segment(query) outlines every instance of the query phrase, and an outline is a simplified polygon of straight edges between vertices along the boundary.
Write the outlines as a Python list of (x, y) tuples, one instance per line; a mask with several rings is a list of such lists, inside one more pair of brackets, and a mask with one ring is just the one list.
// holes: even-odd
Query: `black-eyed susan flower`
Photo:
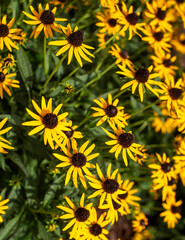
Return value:
[(82, 68), (83, 64), (81, 58), (81, 57), (87, 61), (89, 62), (93, 62), (86, 56), (88, 55), (92, 57), (94, 57), (94, 55), (90, 53), (87, 49), (94, 49), (94, 48), (90, 46), (83, 43), (84, 33), (82, 30), (78, 30), (78, 27), (76, 26), (73, 33), (70, 24), (69, 25), (68, 23), (66, 31), (64, 28), (63, 31), (68, 38), (68, 40), (61, 40), (49, 42), (49, 45), (64, 46), (57, 52), (56, 56), (58, 56), (67, 51), (68, 50), (69, 50), (68, 57), (68, 63), (69, 65), (71, 61), (74, 53), (75, 57)]
[(125, 3), (123, 2), (122, 1), (121, 12), (119, 6), (117, 6), (117, 13), (116, 15), (119, 21), (119, 24), (123, 25), (123, 29), (122, 27), (120, 34), (123, 34), (128, 28), (129, 32), (129, 36), (128, 40), (132, 39), (133, 33), (139, 35), (141, 38), (142, 36), (136, 31), (138, 30), (142, 31), (144, 30), (143, 27), (145, 24), (145, 23), (138, 23), (140, 14), (138, 11), (137, 13), (133, 12), (133, 5), (130, 6), (128, 10), (127, 7)]
[(18, 35), (19, 39), (16, 39), (14, 42), (14, 43), (22, 45), (26, 42), (26, 37), (27, 33), (21, 30), (18, 34), (17, 32), (17, 37)]
[(171, 40), (171, 43), (175, 49), (179, 52), (183, 54), (185, 54), (185, 33), (178, 33), (178, 35)]
[(0, 152), (3, 153), (8, 153), (8, 152), (4, 150), (6, 149), (14, 149), (14, 147), (10, 146), (11, 144), (8, 140), (4, 139), (1, 135), (2, 135), (8, 132), (12, 127), (10, 127), (3, 129), (1, 128), (4, 126), (8, 119), (8, 117), (4, 119), (0, 122)]
[(148, 165), (148, 167), (154, 169), (154, 171), (152, 171), (152, 178), (157, 178), (166, 185), (168, 184), (168, 180), (169, 182), (172, 178), (176, 178), (176, 172), (174, 171), (174, 167), (172, 166), (170, 158), (167, 157), (165, 152), (164, 154), (163, 152), (162, 158), (157, 152), (156, 154), (157, 158), (160, 164), (156, 164), (156, 163)]
[(114, 145), (110, 150), (109, 152), (112, 153), (116, 152), (115, 153), (115, 158), (118, 159), (118, 157), (121, 151), (122, 151), (122, 155), (123, 161), (124, 161), (126, 166), (128, 166), (127, 153), (131, 159), (135, 160), (135, 158), (132, 153), (132, 152), (142, 155), (142, 153), (135, 148), (142, 146), (139, 144), (135, 143), (135, 139), (134, 136), (131, 131), (127, 132), (122, 129), (122, 128), (118, 126), (118, 128), (113, 124), (110, 123), (110, 125), (116, 135), (113, 134), (102, 127), (102, 128), (112, 140), (105, 142), (108, 145)]
[(0, 222), (3, 222), (3, 219), (1, 215), (6, 213), (4, 212), (6, 211), (3, 211), (9, 209), (7, 208), (9, 207), (4, 205), (7, 204), (9, 201), (9, 199), (4, 199), (6, 200), (1, 201), (2, 200), (2, 196), (0, 195)]
[(68, 94), (72, 94), (74, 91), (75, 90), (73, 86), (69, 84), (66, 84), (64, 88), (65, 93)]
[(178, 112), (178, 118), (176, 118), (176, 122), (178, 127), (178, 131), (183, 133), (184, 135), (185, 131), (185, 107), (181, 107)]
[(86, 177), (91, 181), (89, 182), (88, 182), (92, 188), (97, 189), (93, 194), (88, 197), (89, 198), (93, 198), (98, 196), (98, 195), (102, 196), (100, 198), (99, 207), (100, 209), (103, 204), (105, 200), (106, 200), (110, 208), (114, 209), (113, 204), (113, 200), (119, 204), (120, 204), (120, 202), (117, 197), (119, 193), (120, 194), (122, 194), (126, 191), (121, 190), (120, 188), (122, 181), (121, 179), (117, 177), (117, 180), (115, 180), (118, 169), (116, 169), (111, 175), (111, 163), (110, 163), (107, 169), (107, 177), (105, 178), (98, 164), (96, 164), (96, 168), (98, 175), (101, 180), (102, 181), (98, 180), (95, 176), (86, 175)]
[(153, 240), (154, 238), (154, 237), (150, 231), (151, 230), (146, 229), (148, 230), (144, 230), (141, 232), (135, 232), (134, 237), (133, 235), (132, 240)]
[(151, 20), (149, 24), (153, 26), (154, 26), (158, 25), (162, 31), (172, 31), (172, 27), (170, 23), (171, 19), (171, 15), (168, 11), (167, 7), (164, 1), (153, 0), (151, 4), (148, 2), (146, 2), (146, 6), (147, 8), (144, 13), (147, 18)]
[(185, 147), (185, 137), (180, 134), (176, 135), (178, 136), (175, 136), (174, 142), (174, 146), (176, 150), (176, 153), (179, 154), (180, 153), (179, 150), (181, 147), (182, 149), (184, 145)]
[(112, 100), (112, 96), (109, 92), (108, 97), (108, 105), (107, 102), (101, 97), (99, 97), (100, 101), (99, 101), (95, 99), (93, 101), (97, 104), (98, 104), (100, 108), (95, 107), (91, 107), (92, 109), (96, 111), (96, 113), (93, 113), (92, 117), (101, 117), (101, 119), (97, 122), (96, 126), (98, 126), (105, 122), (107, 120), (108, 120), (112, 123), (116, 123), (119, 126), (125, 127), (125, 125), (128, 125), (126, 121), (127, 118), (128, 120), (128, 115), (124, 114), (123, 110), (124, 108), (123, 106), (119, 106), (119, 108), (117, 105), (119, 101), (120, 100), (116, 99), (113, 102)]
[(6, 57), (1, 61), (2, 67), (7, 67), (12, 68), (13, 67), (15, 63), (13, 55), (12, 56), (9, 52), (7, 57)]
[(163, 77), (167, 83), (168, 82), (175, 76), (175, 71), (176, 69), (177, 71), (178, 67), (174, 65), (174, 61), (175, 62), (177, 57), (175, 56), (172, 57), (170, 53), (161, 52), (160, 54), (158, 53), (157, 52), (156, 56), (151, 56), (151, 57), (153, 61), (154, 67), (155, 65), (154, 71), (159, 73), (159, 77), (162, 79)]
[(135, 70), (133, 66), (129, 66), (130, 69), (124, 68), (124, 66), (120, 65), (117, 66), (123, 71), (118, 71), (117, 73), (125, 76), (134, 80), (132, 80), (126, 83), (122, 86), (120, 90), (122, 90), (132, 86), (132, 94), (134, 94), (137, 87), (138, 87), (140, 98), (141, 102), (143, 102), (143, 88), (144, 86), (147, 88), (154, 94), (158, 97), (159, 96), (156, 90), (151, 87), (151, 85), (156, 85), (160, 87), (161, 87), (162, 83), (158, 81), (152, 80), (159, 76), (159, 74), (157, 73), (151, 73), (153, 68), (152, 64), (150, 67), (146, 68), (141, 68), (137, 70)]
[[(111, 36), (106, 33), (97, 33), (96, 35), (98, 38), (99, 45), (97, 46), (102, 47), (109, 39), (110, 37)], [(105, 47), (104, 45), (103, 50)]]
[(133, 230), (136, 232), (140, 232), (145, 229), (148, 224), (148, 219), (143, 212), (140, 212), (139, 214), (135, 216), (135, 219), (137, 219), (132, 221)]
[(18, 50), (19, 50), (18, 46), (13, 42), (14, 40), (19, 39), (20, 39), (20, 37), (16, 35), (22, 30), (20, 29), (11, 29), (12, 25), (13, 26), (15, 19), (16, 18), (12, 18), (8, 24), (7, 21), (7, 15), (4, 15), (2, 19), (2, 21), (0, 21), (0, 49), (3, 50), (4, 48), (4, 44), (5, 44), (9, 51), (12, 52), (12, 47)]
[(141, 165), (143, 165), (142, 160), (143, 162), (148, 161), (146, 159), (148, 158), (148, 154), (146, 153), (147, 149), (143, 148), (145, 147), (143, 144), (142, 146), (138, 148), (138, 152), (139, 151), (143, 154), (141, 155), (135, 153), (135, 161), (139, 163)]
[(120, 1), (118, 0), (100, 0), (100, 2), (102, 6), (103, 7), (108, 8), (115, 4), (116, 4)]
[(80, 240), (99, 240), (108, 240), (108, 238), (104, 235), (107, 235), (109, 232), (104, 227), (109, 224), (110, 220), (105, 220), (106, 213), (101, 214), (98, 219), (97, 214), (97, 213), (95, 208), (92, 208), (91, 213), (91, 218), (88, 224), (89, 225), (86, 232), (82, 234), (84, 235), (80, 237)]
[(160, 214), (161, 217), (164, 217), (164, 222), (167, 222), (168, 226), (168, 228), (174, 228), (176, 224), (181, 217), (180, 212), (180, 207), (182, 203), (182, 200), (176, 201), (175, 196), (173, 197), (171, 196), (166, 199), (166, 203), (164, 203), (162, 204), (165, 210), (165, 211)]
[(63, 162), (59, 164), (58, 163), (57, 167), (63, 167), (70, 166), (66, 174), (65, 186), (66, 184), (67, 186), (72, 174), (73, 182), (76, 188), (78, 188), (77, 177), (78, 174), (80, 179), (80, 180), (85, 189), (87, 186), (83, 172), (88, 175), (92, 177), (93, 177), (92, 173), (87, 169), (90, 168), (94, 168), (96, 167), (92, 164), (88, 162), (100, 155), (98, 154), (100, 153), (96, 153), (89, 155), (93, 150), (95, 148), (95, 144), (93, 144), (88, 148), (86, 150), (87, 144), (88, 146), (89, 141), (86, 141), (77, 151), (77, 147), (72, 145), (73, 150), (73, 154), (68, 151), (65, 147), (61, 145), (63, 152), (67, 155), (65, 156), (56, 153), (52, 154), (57, 158)]
[(13, 79), (10, 78), (16, 76), (16, 73), (12, 73), (8, 74), (8, 72), (7, 68), (2, 69), (0, 65), (0, 96), (2, 100), (3, 98), (3, 90), (5, 90), (10, 97), (11, 95), (11, 93), (8, 87), (10, 86), (14, 88), (18, 88), (20, 87), (19, 84), (18, 86), (19, 82), (20, 81)]
[(52, 98), (50, 98), (47, 105), (44, 97), (42, 97), (41, 104), (41, 109), (38, 105), (33, 99), (32, 103), (34, 107), (38, 114), (33, 113), (33, 112), (26, 108), (28, 114), (35, 120), (22, 123), (22, 125), (27, 126), (34, 126), (34, 130), (33, 128), (28, 134), (30, 136), (44, 130), (44, 142), (45, 146), (48, 142), (51, 148), (54, 149), (54, 145), (53, 141), (54, 141), (59, 145), (61, 144), (58, 140), (59, 136), (64, 136), (62, 137), (67, 138), (63, 131), (67, 131), (70, 130), (67, 126), (68, 124), (61, 121), (69, 114), (66, 112), (59, 115), (58, 114), (63, 104), (59, 104), (52, 112)]
[(30, 14), (24, 11), (23, 12), (27, 17), (31, 19), (31, 21), (23, 20), (26, 23), (30, 25), (37, 25), (35, 29), (32, 32), (30, 36), (31, 38), (34, 34), (34, 38), (37, 38), (43, 29), (46, 38), (53, 37), (53, 33), (52, 30), (53, 30), (60, 33), (62, 32), (58, 29), (64, 29), (65, 27), (56, 23), (56, 21), (65, 21), (68, 19), (62, 18), (55, 18), (55, 14), (57, 9), (56, 7), (51, 10), (49, 10), (49, 5), (47, 2), (45, 9), (44, 11), (42, 7), (42, 6), (41, 2), (38, 6), (38, 13), (30, 4), (30, 9), (33, 14), (33, 15)]
[(70, 234), (70, 239), (71, 239), (75, 236), (76, 239), (80, 239), (81, 238), (77, 238), (82, 234), (88, 233), (87, 232), (87, 227), (86, 225), (93, 217), (91, 213), (91, 210), (93, 203), (90, 203), (85, 206), (84, 207), (85, 194), (83, 193), (81, 197), (79, 207), (76, 207), (72, 201), (66, 196), (64, 196), (65, 199), (69, 206), (69, 207), (59, 205), (56, 207), (67, 213), (61, 216), (60, 215), (60, 219), (71, 219), (71, 221), (61, 230), (65, 231), (71, 227), (73, 226), (72, 230)]
[(118, 64), (121, 63), (123, 67), (129, 66), (133, 64), (132, 63), (129, 59), (129, 57), (128, 53), (126, 49), (122, 49), (116, 44), (113, 45), (115, 46), (111, 46), (111, 50), (108, 52), (110, 53), (114, 56), (116, 57), (116, 62), (114, 63)]

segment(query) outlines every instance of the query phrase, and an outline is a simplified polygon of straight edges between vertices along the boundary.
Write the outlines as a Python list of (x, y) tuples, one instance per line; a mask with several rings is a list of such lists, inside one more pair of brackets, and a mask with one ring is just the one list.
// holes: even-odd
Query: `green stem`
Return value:
[(47, 77), (47, 73), (46, 62), (46, 38), (44, 35), (44, 44), (43, 49), (44, 47), (43, 51), (44, 57), (44, 68), (45, 74)]
[(65, 82), (66, 81), (74, 74), (80, 69), (80, 65), (79, 67), (75, 68), (69, 75), (64, 78), (63, 79), (59, 84), (57, 82), (57, 85), (62, 85), (64, 81)]
[(152, 106), (156, 104), (161, 100), (157, 99), (156, 101), (140, 109), (132, 114), (130, 115), (133, 116), (148, 109), (152, 107)]
[(146, 145), (145, 147), (149, 149), (150, 148), (159, 148), (168, 147), (168, 148), (172, 146), (173, 145), (169, 144), (165, 143), (166, 144), (156, 144)]

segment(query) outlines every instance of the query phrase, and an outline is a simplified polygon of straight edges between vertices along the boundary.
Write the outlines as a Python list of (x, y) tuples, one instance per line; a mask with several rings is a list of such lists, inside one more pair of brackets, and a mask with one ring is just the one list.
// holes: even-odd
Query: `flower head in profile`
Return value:
[(19, 81), (14, 79), (10, 79), (15, 76), (16, 76), (16, 73), (12, 73), (8, 74), (8, 72), (7, 68), (2, 69), (0, 65), (0, 96), (2, 100), (3, 98), (3, 91), (4, 89), (9, 96), (13, 95), (12, 94), (10, 91), (10, 89), (8, 87), (10, 86), (14, 88), (18, 88), (20, 87), (19, 85)]
[(81, 57), (87, 61), (92, 63), (92, 61), (86, 56), (88, 55), (92, 57), (94, 57), (94, 55), (90, 53), (87, 49), (94, 49), (94, 48), (90, 46), (83, 43), (84, 33), (82, 30), (78, 30), (78, 29), (77, 25), (74, 30), (74, 32), (72, 32), (71, 25), (69, 24), (67, 25), (67, 29), (63, 29), (63, 31), (67, 37), (69, 39), (49, 42), (49, 45), (63, 46), (62, 47), (57, 53), (56, 56), (58, 56), (67, 51), (68, 50), (69, 50), (68, 57), (68, 64), (70, 64), (74, 53), (75, 57), (82, 68), (83, 64), (81, 58)]
[(6, 213), (4, 212), (6, 211), (3, 211), (8, 209), (8, 206), (4, 205), (7, 204), (9, 201), (9, 199), (4, 199), (6, 200), (1, 201), (2, 197), (0, 194), (0, 222), (3, 222), (3, 219), (1, 215)]
[(2, 137), (1, 136), (2, 135), (8, 132), (12, 127), (7, 127), (9, 128), (2, 129), (6, 122), (7, 122), (8, 118), (9, 117), (5, 118), (0, 122), (0, 151), (0, 152), (6, 154), (4, 153), (9, 153), (4, 149), (14, 149), (14, 147), (10, 146), (11, 144), (10, 142)]
[(100, 153), (96, 153), (89, 155), (93, 150), (95, 148), (95, 144), (93, 144), (88, 148), (86, 150), (87, 144), (88, 146), (89, 141), (86, 141), (77, 151), (77, 147), (72, 145), (73, 151), (73, 153), (70, 153), (65, 147), (61, 145), (62, 149), (66, 156), (64, 156), (60, 154), (54, 153), (53, 155), (57, 158), (63, 162), (59, 164), (58, 163), (57, 167), (64, 167), (69, 166), (68, 170), (66, 174), (65, 186), (67, 185), (72, 175), (74, 186), (78, 189), (77, 176), (79, 175), (80, 180), (83, 186), (87, 189), (87, 186), (85, 178), (83, 174), (83, 172), (89, 176), (93, 176), (89, 170), (87, 169), (90, 168), (94, 168), (96, 167), (92, 164), (88, 162), (100, 155), (98, 154)]
[(58, 114), (63, 104), (59, 104), (52, 112), (52, 98), (50, 98), (47, 105), (44, 97), (42, 97), (41, 104), (41, 109), (38, 105), (33, 99), (32, 103), (34, 107), (38, 114), (33, 113), (33, 112), (26, 108), (28, 114), (35, 120), (22, 123), (22, 125), (27, 126), (34, 126), (34, 129), (30, 131), (28, 135), (30, 136), (44, 130), (44, 142), (45, 146), (48, 142), (51, 148), (54, 149), (54, 145), (53, 141), (54, 141), (59, 145), (61, 144), (58, 140), (59, 136), (64, 136), (62, 137), (67, 138), (63, 131), (67, 131), (70, 130), (67, 126), (68, 124), (62, 121), (68, 114), (67, 112), (63, 113), (59, 115)]
[(56, 23), (56, 21), (65, 21), (68, 19), (60, 18), (55, 18), (55, 14), (57, 9), (56, 7), (51, 10), (49, 10), (49, 5), (47, 2), (45, 9), (44, 11), (42, 7), (42, 6), (41, 2), (38, 6), (38, 13), (30, 4), (30, 9), (33, 14), (33, 15), (30, 14), (24, 11), (23, 12), (27, 17), (31, 19), (31, 21), (29, 20), (22, 20), (26, 23), (30, 25), (37, 25), (35, 29), (32, 32), (30, 36), (31, 38), (34, 34), (34, 38), (37, 38), (43, 29), (46, 38), (53, 37), (53, 33), (52, 30), (53, 30), (60, 33), (62, 32), (58, 29), (64, 29), (65, 27)]
[(2, 67), (12, 68), (13, 67), (15, 63), (13, 55), (12, 56), (9, 52), (7, 57), (6, 57), (1, 61)]
[[(111, 36), (106, 33), (99, 33), (99, 31), (96, 35), (98, 38), (99, 45), (97, 46), (102, 47), (109, 39), (110, 37)], [(104, 45), (103, 50), (105, 47)]]
[(154, 79), (160, 75), (157, 73), (151, 73), (153, 68), (152, 64), (150, 67), (146, 68), (141, 68), (137, 70), (135, 70), (133, 66), (129, 66), (130, 69), (125, 68), (121, 65), (118, 65), (118, 67), (123, 71), (118, 71), (117, 73), (125, 76), (132, 79), (134, 79), (126, 83), (122, 86), (120, 90), (122, 90), (132, 86), (132, 94), (134, 94), (137, 87), (138, 87), (140, 98), (141, 102), (143, 102), (143, 94), (144, 90), (143, 87), (145, 87), (147, 88), (154, 94), (158, 97), (159, 96), (156, 90), (151, 87), (151, 85), (161, 86), (162, 84), (161, 82), (153, 80)]
[(143, 212), (140, 212), (139, 214), (135, 216), (135, 220), (132, 221), (133, 230), (136, 232), (140, 232), (145, 229), (148, 224), (148, 219)]
[(143, 148), (145, 147), (143, 144), (142, 146), (138, 148), (138, 152), (139, 151), (143, 154), (141, 155), (140, 155), (136, 153), (135, 154), (135, 161), (139, 163), (141, 165), (143, 165), (142, 160), (143, 162), (148, 161), (146, 159), (148, 158), (148, 154), (146, 153), (147, 149)]
[(7, 15), (4, 15), (2, 19), (2, 21), (0, 21), (0, 50), (3, 50), (4, 48), (4, 44), (5, 44), (9, 51), (12, 52), (12, 47), (18, 50), (19, 50), (18, 46), (14, 43), (14, 40), (18, 39), (22, 39), (16, 35), (21, 31), (23, 30), (19, 29), (11, 29), (12, 25), (13, 26), (15, 19), (16, 18), (12, 18), (8, 24), (7, 21)]
[(85, 206), (84, 207), (85, 194), (83, 193), (81, 197), (79, 207), (76, 207), (72, 201), (66, 196), (64, 196), (65, 199), (69, 206), (69, 207), (59, 205), (56, 207), (67, 213), (61, 216), (60, 215), (60, 219), (71, 219), (70, 222), (61, 230), (65, 231), (71, 227), (73, 226), (72, 230), (70, 234), (70, 239), (74, 237), (74, 235), (76, 239), (80, 239), (79, 237), (83, 232), (83, 234), (87, 233), (87, 224), (92, 218), (91, 210), (93, 203), (90, 203)]

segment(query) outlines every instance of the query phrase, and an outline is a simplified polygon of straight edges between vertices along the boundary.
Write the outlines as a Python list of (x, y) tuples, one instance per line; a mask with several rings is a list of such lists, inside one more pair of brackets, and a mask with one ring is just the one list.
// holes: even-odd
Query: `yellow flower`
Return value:
[(58, 140), (58, 135), (67, 138), (63, 131), (67, 131), (70, 130), (67, 126), (68, 124), (61, 121), (69, 114), (67, 112), (59, 115), (58, 114), (63, 104), (59, 104), (52, 112), (52, 98), (50, 98), (47, 105), (44, 97), (42, 97), (41, 107), (41, 109), (33, 99), (32, 103), (35, 109), (39, 115), (36, 114), (26, 108), (27, 111), (29, 115), (33, 118), (34, 118), (34, 121), (30, 121), (22, 123), (22, 125), (27, 126), (34, 126), (35, 128), (29, 132), (29, 136), (37, 133), (43, 130), (44, 128), (44, 142), (45, 146), (48, 142), (51, 148), (54, 149), (54, 146), (53, 141), (54, 141), (59, 145), (61, 144)]
[(125, 76), (126, 77), (134, 79), (126, 83), (122, 86), (120, 90), (122, 90), (131, 86), (132, 84), (132, 94), (134, 94), (137, 87), (138, 87), (139, 91), (140, 99), (142, 103), (143, 101), (143, 88), (144, 86), (147, 88), (154, 94), (158, 97), (159, 96), (156, 90), (151, 87), (150, 85), (156, 85), (161, 87), (162, 83), (158, 81), (152, 80), (157, 77), (158, 77), (158, 73), (156, 73), (150, 74), (153, 68), (152, 64), (150, 67), (146, 68), (141, 68), (137, 70), (136, 70), (131, 66), (129, 66), (130, 70), (123, 67), (124, 66), (118, 65), (118, 67), (123, 71), (118, 71), (117, 73)]
[(13, 55), (12, 56), (9, 52), (7, 57), (3, 59), (1, 63), (2, 63), (3, 67), (8, 67), (12, 68), (13, 67), (15, 63)]
[[(5, 211), (4, 210), (8, 209), (8, 206), (3, 206), (10, 201), (8, 200), (10, 199), (8, 199), (1, 201), (2, 197), (0, 194), (0, 202), (1, 200), (0, 205), (0, 214), (5, 214)], [(3, 219), (1, 215), (0, 216), (0, 222), (3, 222)]]
[(120, 1), (118, 0), (100, 0), (100, 2), (102, 6), (103, 7), (107, 8), (113, 5), (118, 3)]
[(70, 234), (70, 239), (71, 239), (75, 236), (76, 239), (79, 239), (79, 237), (83, 232), (83, 234), (87, 233), (87, 227), (86, 225), (93, 217), (91, 213), (91, 210), (93, 203), (91, 203), (87, 204), (84, 208), (84, 204), (85, 194), (83, 193), (81, 197), (79, 207), (77, 208), (70, 199), (66, 196), (63, 196), (70, 207), (71, 208), (60, 205), (56, 207), (67, 213), (59, 217), (62, 219), (72, 219), (62, 230), (62, 231), (66, 231), (68, 229), (73, 226), (72, 230)]
[(12, 25), (13, 26), (15, 19), (16, 18), (12, 18), (12, 19), (7, 25), (7, 15), (4, 15), (2, 19), (2, 21), (0, 21), (0, 49), (3, 50), (4, 48), (4, 44), (5, 44), (9, 51), (12, 52), (12, 47), (18, 50), (20, 49), (18, 47), (12, 40), (20, 39), (20, 37), (16, 35), (21, 31), (23, 30), (19, 29), (11, 29)]
[(178, 33), (178, 34), (175, 38), (171, 40), (171, 43), (175, 49), (179, 52), (183, 54), (185, 54), (185, 33)]
[(95, 107), (91, 107), (93, 110), (98, 111), (91, 116), (96, 117), (101, 117), (101, 119), (97, 122), (96, 126), (98, 126), (105, 122), (108, 118), (111, 123), (115, 123), (119, 126), (125, 127), (125, 125), (128, 125), (126, 121), (127, 118), (128, 120), (128, 115), (123, 112), (124, 107), (122, 106), (117, 107), (117, 105), (119, 101), (118, 99), (115, 99), (113, 103), (112, 101), (112, 96), (109, 92), (108, 97), (108, 105), (106, 102), (102, 97), (99, 97), (100, 101), (100, 103), (97, 99), (92, 100), (100, 106), (100, 108)]
[(66, 84), (65, 88), (64, 89), (65, 93), (70, 94), (72, 94), (74, 91), (75, 90), (73, 86), (69, 84)]
[(102, 127), (102, 128), (112, 140), (105, 142), (108, 145), (114, 145), (110, 150), (109, 152), (112, 153), (116, 152), (115, 153), (115, 158), (118, 159), (118, 157), (121, 151), (122, 151), (122, 155), (123, 161), (124, 161), (126, 166), (128, 166), (127, 153), (131, 159), (135, 160), (135, 158), (132, 153), (133, 152), (140, 155), (144, 155), (141, 152), (136, 149), (136, 148), (142, 146), (139, 144), (134, 143), (135, 139), (131, 131), (128, 132), (128, 133), (124, 131), (121, 127), (116, 128), (115, 125), (110, 123), (110, 125), (116, 134), (116, 135), (113, 134), (109, 132)]
[(33, 14), (33, 15), (30, 14), (24, 11), (23, 12), (27, 17), (31, 19), (31, 21), (23, 20), (26, 23), (30, 25), (37, 25), (35, 29), (33, 31), (30, 36), (31, 38), (34, 34), (34, 38), (37, 38), (43, 29), (46, 38), (53, 37), (52, 29), (55, 31), (60, 32), (60, 33), (62, 32), (58, 29), (62, 29), (66, 28), (56, 23), (55, 21), (65, 21), (68, 19), (60, 18), (55, 18), (55, 14), (57, 9), (56, 7), (51, 10), (53, 11), (49, 10), (49, 5), (47, 2), (45, 9), (46, 10), (43, 10), (41, 2), (38, 6), (38, 13), (30, 4), (30, 9)]
[(81, 57), (87, 61), (89, 62), (93, 62), (86, 56), (86, 54), (92, 57), (94, 57), (94, 55), (90, 53), (87, 49), (94, 49), (94, 48), (83, 43), (84, 32), (82, 30), (78, 30), (78, 27), (76, 26), (73, 33), (70, 24), (67, 25), (67, 30), (63, 29), (63, 31), (68, 38), (68, 40), (61, 40), (49, 42), (49, 45), (64, 46), (57, 52), (56, 56), (58, 56), (65, 52), (69, 49), (68, 58), (68, 65), (70, 64), (74, 53), (75, 57), (82, 68), (83, 64), (81, 58)]
[(63, 162), (59, 164), (58, 163), (57, 167), (63, 167), (70, 166), (66, 174), (65, 186), (67, 185), (70, 179), (72, 174), (73, 174), (73, 182), (76, 188), (78, 188), (77, 177), (78, 174), (83, 187), (87, 189), (87, 185), (83, 174), (84, 171), (87, 175), (93, 176), (88, 169), (89, 168), (94, 168), (96, 167), (92, 164), (88, 162), (100, 155), (98, 154), (100, 153), (96, 153), (89, 155), (93, 150), (95, 148), (95, 144), (93, 144), (88, 148), (86, 150), (87, 144), (88, 146), (89, 141), (87, 141), (80, 147), (79, 151), (78, 151), (76, 146), (72, 146), (73, 150), (73, 154), (68, 151), (64, 146), (61, 146), (63, 151), (67, 156), (64, 156), (56, 153), (52, 154), (57, 158)]
[(3, 99), (3, 88), (6, 91), (9, 96), (11, 96), (12, 95), (8, 87), (9, 86), (16, 88), (17, 88), (21, 87), (17, 84), (19, 84), (19, 81), (14, 79), (12, 79), (10, 78), (16, 76), (16, 73), (14, 73), (8, 74), (7, 68), (3, 69), (2, 69), (0, 65), (0, 95), (1, 99)]
[(135, 216), (135, 219), (137, 219), (132, 221), (133, 230), (136, 232), (140, 232), (145, 229), (148, 224), (148, 220), (143, 212), (140, 212), (139, 215)]
[(182, 204), (182, 200), (180, 200), (176, 202), (175, 196), (171, 196), (166, 199), (166, 203), (164, 203), (162, 204), (165, 209), (166, 210), (159, 215), (162, 217), (164, 217), (164, 222), (167, 222), (168, 226), (168, 228), (175, 228), (175, 225), (181, 217), (180, 212), (180, 205)]
[(69, 0), (52, 0), (48, 3), (51, 4), (53, 4), (57, 6), (58, 5), (60, 5), (61, 8), (64, 8), (65, 4), (67, 4), (67, 1)]
[(140, 165), (144, 165), (142, 163), (143, 160), (145, 162), (148, 156), (147, 152), (146, 154), (147, 149), (143, 148), (145, 147), (143, 144), (142, 146), (138, 148), (138, 152), (139, 151), (144, 155), (140, 155), (135, 153), (135, 161), (139, 163)]
[(3, 149), (5, 148), (8, 149), (13, 149), (15, 148), (11, 146), (10, 147), (11, 143), (2, 137), (1, 136), (2, 135), (8, 132), (12, 127), (4, 128), (6, 129), (1, 130), (3, 126), (4, 126), (8, 119), (8, 117), (4, 119), (0, 122), (0, 151), (0, 152), (6, 154), (4, 153), (9, 153)]
[[(99, 45), (97, 46), (101, 47), (102, 46), (109, 40), (110, 36), (106, 33), (97, 33), (96, 35), (98, 38)], [(103, 50), (105, 47), (104, 45)]]
[(185, 131), (185, 107), (181, 107), (178, 112), (178, 118), (176, 118), (176, 122), (178, 127), (178, 131), (183, 133), (184, 135)]

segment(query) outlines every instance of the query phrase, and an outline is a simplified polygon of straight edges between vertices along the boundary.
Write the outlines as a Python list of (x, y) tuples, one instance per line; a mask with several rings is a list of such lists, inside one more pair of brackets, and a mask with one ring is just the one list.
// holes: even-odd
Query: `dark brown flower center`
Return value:
[(176, 213), (180, 213), (181, 212), (181, 208), (173, 205), (171, 207), (171, 211), (174, 215)]
[(116, 202), (113, 200), (112, 199), (113, 206), (115, 210), (117, 210), (122, 206)]
[(80, 222), (84, 222), (89, 218), (90, 214), (89, 210), (88, 210), (84, 208), (80, 208), (82, 207), (78, 208), (75, 212), (75, 215), (76, 219)]
[(69, 43), (75, 47), (77, 47), (81, 46), (83, 42), (84, 32), (81, 30), (79, 30), (69, 35), (68, 39)]
[(176, 147), (179, 147), (180, 145), (180, 141), (175, 141), (175, 143), (174, 143)]
[(7, 66), (10, 64), (10, 66), (13, 62), (11, 58), (6, 58), (4, 61), (4, 65)]
[(68, 0), (58, 0), (62, 3), (64, 3)]
[(74, 131), (71, 127), (67, 127), (71, 129), (70, 131), (63, 131), (69, 140), (73, 135)]
[(130, 13), (132, 14), (129, 14), (126, 16), (126, 20), (132, 25), (136, 25), (139, 19), (139, 16), (135, 13)]
[(106, 43), (109, 39), (109, 36), (107, 35), (104, 36), (104, 40)]
[(145, 226), (145, 222), (143, 218), (141, 221), (140, 219), (140, 224), (141, 226)]
[(56, 127), (58, 124), (58, 118), (55, 114), (51, 113), (49, 113), (44, 116), (42, 121), (46, 128), (52, 129)]
[(9, 30), (8, 26), (4, 24), (0, 24), (0, 37), (5, 37), (9, 34)]
[(105, 192), (112, 194), (118, 190), (119, 186), (118, 182), (116, 180), (112, 179), (107, 179), (103, 184), (103, 188)]
[(44, 10), (41, 15), (40, 17), (40, 21), (44, 24), (54, 24), (52, 23), (56, 20), (55, 19), (54, 15), (51, 10)]
[(143, 155), (136, 154), (136, 157), (140, 159), (144, 158), (143, 157)]
[(181, 40), (183, 41), (180, 41), (182, 45), (185, 45), (185, 40)]
[(165, 59), (163, 62), (164, 66), (168, 68), (169, 67), (173, 64), (170, 59)]
[(107, 116), (110, 117), (115, 117), (117, 114), (117, 108), (116, 107), (112, 105), (108, 105), (106, 109), (105, 110)]
[(5, 74), (2, 72), (0, 72), (0, 82), (4, 82), (5, 78)]
[(102, 233), (102, 229), (100, 225), (96, 223), (97, 224), (93, 224), (92, 227), (89, 228), (90, 233), (95, 236), (97, 236)]
[(183, 92), (182, 89), (176, 88), (172, 88), (168, 90), (170, 97), (174, 100), (175, 100), (179, 99), (182, 95)]
[(157, 11), (156, 17), (160, 20), (164, 20), (166, 16), (166, 11), (161, 10), (161, 8), (158, 8), (158, 13)]
[(179, 4), (184, 3), (184, 0), (177, 0), (175, 1)]
[(128, 52), (125, 50), (123, 50), (119, 53), (120, 55), (123, 59), (127, 59), (128, 57)]
[(144, 68), (140, 69), (135, 72), (135, 77), (136, 79), (139, 83), (143, 83), (147, 82), (149, 76), (149, 72), (148, 69)]
[(172, 177), (170, 181), (168, 179), (168, 186), (174, 186), (172, 185), (176, 184), (176, 180)]
[(162, 164), (161, 167), (162, 171), (166, 173), (169, 172), (170, 172), (171, 168), (171, 164), (170, 163), (166, 163), (166, 162)]
[(154, 37), (156, 41), (160, 42), (163, 38), (163, 33), (161, 32), (156, 32), (153, 34), (153, 38)]
[(87, 160), (85, 155), (82, 153), (75, 153), (74, 155), (73, 153), (72, 160), (72, 165), (79, 168), (80, 167), (86, 166), (85, 165)]
[(134, 141), (134, 136), (132, 134), (128, 133), (123, 133), (119, 136), (118, 140), (119, 144), (125, 148), (127, 148), (131, 146)]
[(115, 27), (117, 23), (117, 19), (112, 18), (108, 20), (108, 24), (112, 27)]
[(124, 194), (120, 194), (117, 196), (121, 199), (123, 199), (123, 200), (127, 198), (128, 194), (127, 190)]

